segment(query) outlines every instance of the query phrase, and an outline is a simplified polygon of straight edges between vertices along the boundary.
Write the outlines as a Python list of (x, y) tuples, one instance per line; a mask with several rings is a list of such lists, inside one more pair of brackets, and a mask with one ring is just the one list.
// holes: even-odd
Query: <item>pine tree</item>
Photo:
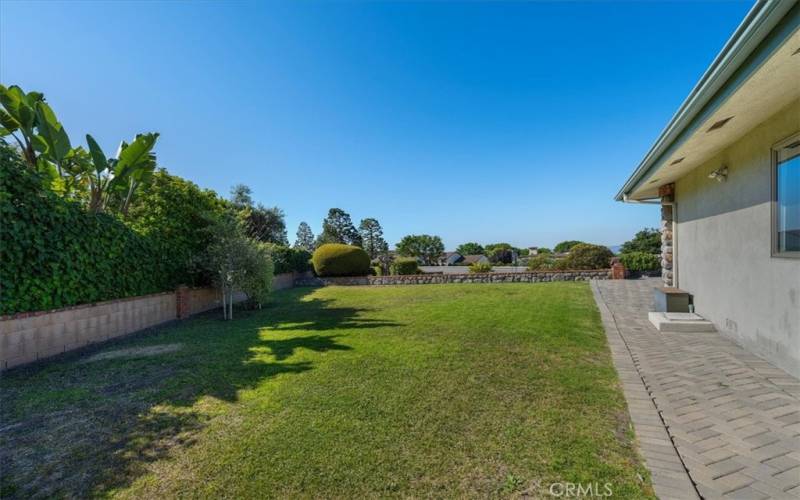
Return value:
[(296, 239), (294, 245), (295, 248), (299, 249), (303, 249), (309, 252), (314, 252), (315, 246), (314, 235), (309, 225), (305, 222), (300, 222), (296, 235)]
[(371, 258), (369, 259), (375, 259), (388, 246), (383, 237), (383, 233), (382, 228), (377, 219), (371, 218), (361, 219), (359, 230), (363, 248)]
[(361, 236), (353, 224), (349, 214), (338, 208), (331, 208), (322, 225), (323, 230), (317, 240), (317, 245), (328, 243), (338, 243), (357, 246), (362, 246)]

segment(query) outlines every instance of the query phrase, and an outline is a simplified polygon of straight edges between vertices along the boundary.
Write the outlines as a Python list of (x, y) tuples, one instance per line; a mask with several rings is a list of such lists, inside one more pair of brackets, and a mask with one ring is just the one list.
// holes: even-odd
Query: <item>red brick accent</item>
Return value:
[(620, 261), (616, 261), (612, 263), (611, 270), (611, 279), (617, 280), (618, 279), (625, 279), (626, 271), (625, 267)]
[(190, 298), (189, 287), (182, 285), (175, 290), (176, 298), (176, 315), (177, 319), (184, 319), (189, 317), (191, 308), (190, 305)]

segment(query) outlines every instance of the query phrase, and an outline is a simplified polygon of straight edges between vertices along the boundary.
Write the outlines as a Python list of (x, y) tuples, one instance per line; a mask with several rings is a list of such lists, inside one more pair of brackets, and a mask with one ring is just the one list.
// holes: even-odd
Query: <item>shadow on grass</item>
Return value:
[[(272, 377), (304, 373), (313, 369), (313, 362), (287, 362), (299, 349), (320, 352), (352, 350), (341, 341), (341, 330), (396, 327), (397, 323), (358, 317), (365, 309), (336, 306), (334, 301), (304, 297), (314, 289), (295, 289), (277, 294), (269, 306), (259, 311), (237, 311), (233, 321), (223, 321), (215, 311), (181, 324), (157, 329), (38, 365), (7, 372), (0, 381), (0, 498), (60, 496), (77, 497), (103, 495), (128, 485), (147, 470), (149, 464), (193, 445), (199, 431), (209, 422), (214, 411), (198, 411), (194, 406), (200, 399), (215, 404), (210, 398), (236, 403), (239, 391), (255, 387)], [(159, 345), (180, 344), (175, 352), (89, 361), (92, 353)], [(281, 332), (281, 338), (269, 338), (269, 331)], [(303, 336), (302, 331), (319, 332)], [(265, 360), (264, 351), (273, 356)]]

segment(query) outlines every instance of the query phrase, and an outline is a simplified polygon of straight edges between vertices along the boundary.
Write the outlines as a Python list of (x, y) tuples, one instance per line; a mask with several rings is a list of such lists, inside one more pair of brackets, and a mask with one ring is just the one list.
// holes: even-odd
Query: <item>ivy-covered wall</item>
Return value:
[(170, 290), (175, 283), (169, 283), (162, 268), (164, 264), (151, 240), (134, 231), (110, 215), (87, 213), (78, 203), (67, 201), (43, 186), (41, 178), (19, 160), (15, 152), (5, 145), (0, 145), (0, 314), (49, 309)]

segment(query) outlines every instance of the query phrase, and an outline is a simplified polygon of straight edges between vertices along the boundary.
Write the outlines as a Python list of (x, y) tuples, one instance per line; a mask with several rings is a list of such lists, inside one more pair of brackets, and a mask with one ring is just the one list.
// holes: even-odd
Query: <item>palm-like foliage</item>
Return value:
[(89, 152), (80, 146), (72, 148), (68, 134), (40, 92), (25, 93), (19, 86), (6, 87), (0, 84), (0, 138), (10, 137), (17, 143), (28, 166), (46, 175), (54, 190), (68, 196), (88, 198), (88, 208), (94, 212), (102, 212), (113, 209), (125, 214), (138, 188), (149, 181), (156, 166), (156, 158), (152, 150), (158, 137), (157, 133), (138, 134), (130, 144), (122, 141), (115, 158), (108, 158), (91, 135), (86, 136)]
[(148, 182), (152, 176), (156, 166), (156, 158), (152, 150), (158, 137), (158, 133), (138, 134), (130, 144), (123, 141), (120, 145), (115, 158), (108, 159), (102, 149), (91, 135), (87, 134), (86, 139), (89, 146), (90, 161), (90, 168), (86, 169), (85, 174), (88, 181), (90, 194), (89, 203), (89, 209), (96, 212), (106, 211), (111, 205), (123, 214), (127, 214), (128, 208), (138, 187)]

